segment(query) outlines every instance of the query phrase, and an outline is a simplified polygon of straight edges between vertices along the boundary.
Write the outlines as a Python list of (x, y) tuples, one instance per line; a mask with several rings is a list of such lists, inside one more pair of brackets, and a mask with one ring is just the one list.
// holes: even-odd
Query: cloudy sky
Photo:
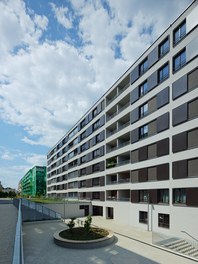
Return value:
[(4, 187), (10, 186), (16, 188), (19, 180), (33, 165), (46, 165), (46, 153), (89, 108), (119, 77), (173, 21), (189, 4), (192, 0), (0, 0), (0, 60), (1, 64), (0, 69), (0, 180)]

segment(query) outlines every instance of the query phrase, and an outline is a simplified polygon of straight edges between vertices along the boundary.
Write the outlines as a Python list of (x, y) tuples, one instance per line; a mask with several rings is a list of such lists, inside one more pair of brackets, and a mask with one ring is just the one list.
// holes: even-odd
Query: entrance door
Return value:
[(107, 218), (112, 219), (113, 219), (113, 208), (111, 207), (107, 207)]
[(84, 212), (85, 216), (88, 216), (89, 214), (89, 205), (85, 205), (84, 208)]

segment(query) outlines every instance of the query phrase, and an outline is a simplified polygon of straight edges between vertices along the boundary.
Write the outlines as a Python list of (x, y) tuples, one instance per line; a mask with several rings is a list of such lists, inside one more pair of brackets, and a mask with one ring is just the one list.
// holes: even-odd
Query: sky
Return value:
[(46, 165), (46, 154), (50, 149), (112, 85), (176, 18), (191, 2), (191, 0), (49, 0), (0, 0), (0, 119), (0, 180), (4, 187), (17, 188), (18, 182), (30, 168), (36, 165)]

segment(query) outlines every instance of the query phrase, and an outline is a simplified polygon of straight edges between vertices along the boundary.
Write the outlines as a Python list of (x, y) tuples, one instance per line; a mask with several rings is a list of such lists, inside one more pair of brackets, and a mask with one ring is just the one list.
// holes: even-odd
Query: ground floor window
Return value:
[(144, 211), (139, 211), (139, 223), (142, 223), (147, 224), (148, 222), (148, 213)]
[(158, 226), (160, 227), (169, 228), (169, 224), (170, 220), (169, 222), (170, 218), (169, 220), (169, 215), (167, 214), (158, 214)]

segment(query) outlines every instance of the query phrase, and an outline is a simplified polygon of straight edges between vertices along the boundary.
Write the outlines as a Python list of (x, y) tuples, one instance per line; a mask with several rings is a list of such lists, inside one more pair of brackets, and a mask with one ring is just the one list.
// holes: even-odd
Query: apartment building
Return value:
[(92, 215), (101, 215), (105, 218), (111, 218), (120, 223), (134, 226), (149, 230), (180, 235), (182, 230), (198, 238), (197, 224), (198, 220), (198, 88), (198, 1), (194, 1), (141, 56), (66, 134), (49, 152), (47, 156), (47, 193), (50, 198), (55, 196), (85, 200), (92, 200)]
[(44, 166), (35, 166), (29, 170), (20, 181), (19, 184), (20, 192), (22, 196), (31, 196), (33, 197), (37, 196), (46, 195), (46, 167)]

